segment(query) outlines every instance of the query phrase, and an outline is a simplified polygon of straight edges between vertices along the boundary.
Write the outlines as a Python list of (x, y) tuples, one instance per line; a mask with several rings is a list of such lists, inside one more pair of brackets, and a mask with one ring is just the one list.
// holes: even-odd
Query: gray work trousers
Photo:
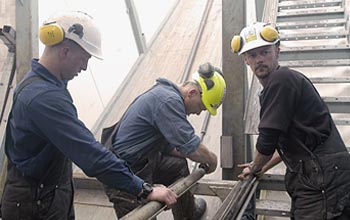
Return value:
[[(132, 171), (146, 182), (153, 184), (162, 184), (166, 186), (170, 185), (180, 178), (185, 177), (189, 175), (189, 171), (186, 159), (163, 154), (159, 152), (157, 152), (148, 157), (148, 161), (144, 164), (133, 167), (131, 167)], [(105, 185), (105, 191), (110, 200), (114, 205), (117, 217), (121, 218), (128, 213), (143, 203), (143, 201), (138, 200), (136, 196), (130, 194), (122, 191), (111, 188)], [(175, 220), (191, 219), (194, 209), (194, 197), (192, 193), (188, 192), (179, 198), (176, 204), (172, 209)]]

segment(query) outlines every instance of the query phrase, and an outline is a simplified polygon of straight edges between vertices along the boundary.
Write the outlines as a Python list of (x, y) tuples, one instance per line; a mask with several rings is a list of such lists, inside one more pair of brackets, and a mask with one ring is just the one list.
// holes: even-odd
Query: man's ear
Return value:
[(199, 92), (197, 89), (193, 88), (191, 88), (191, 90), (190, 88), (188, 92), (189, 96), (190, 97), (196, 96)]
[(277, 45), (275, 51), (276, 55), (276, 59), (279, 59), (280, 53), (280, 47), (277, 47)]
[(60, 59), (64, 59), (67, 58), (70, 48), (68, 46), (64, 46), (60, 48), (59, 49), (59, 53)]
[(247, 61), (246, 56), (245, 54), (241, 55), (243, 56), (243, 60), (246, 65), (248, 65)]

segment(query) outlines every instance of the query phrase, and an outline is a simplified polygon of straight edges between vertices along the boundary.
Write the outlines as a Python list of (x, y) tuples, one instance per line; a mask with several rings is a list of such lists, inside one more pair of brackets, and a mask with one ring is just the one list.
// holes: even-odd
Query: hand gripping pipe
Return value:
[[(150, 201), (144, 205), (137, 208), (130, 212), (122, 218), (120, 219), (123, 220), (144, 220), (151, 219), (155, 217), (166, 208), (166, 205), (157, 201)], [(198, 168), (188, 176), (184, 178), (180, 179), (172, 185), (169, 188), (175, 192), (179, 197), (192, 188), (193, 185), (206, 174), (206, 169), (200, 166)]]

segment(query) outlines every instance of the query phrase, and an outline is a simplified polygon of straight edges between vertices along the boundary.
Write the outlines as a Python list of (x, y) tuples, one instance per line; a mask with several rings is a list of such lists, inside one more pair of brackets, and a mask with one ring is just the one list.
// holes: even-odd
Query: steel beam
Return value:
[(145, 38), (143, 33), (142, 32), (141, 27), (137, 13), (137, 11), (133, 0), (125, 0), (126, 5), (130, 20), (132, 28), (136, 43), (139, 54), (141, 54), (145, 52), (147, 48)]

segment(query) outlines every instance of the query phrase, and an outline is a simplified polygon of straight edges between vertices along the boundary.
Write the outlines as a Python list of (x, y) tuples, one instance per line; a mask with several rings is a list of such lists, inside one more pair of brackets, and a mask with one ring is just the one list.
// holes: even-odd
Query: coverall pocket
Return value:
[(329, 179), (331, 175), (327, 173), (326, 180), (330, 183), (327, 188), (327, 191), (332, 192), (336, 195), (331, 204), (334, 208), (333, 213), (337, 213), (342, 212), (345, 206), (350, 206), (350, 157), (348, 153), (344, 154), (336, 155), (335, 154), (336, 158), (332, 159), (333, 164), (330, 166), (329, 172), (333, 172), (333, 179)]
[(22, 220), (31, 219), (32, 217), (32, 213), (33, 207), (34, 205), (30, 199), (27, 198), (31, 198), (32, 192), (30, 188), (26, 187), (19, 187), (10, 185), (6, 185), (6, 190), (4, 190), (4, 194), (2, 200), (1, 208), (2, 216), (2, 220)]
[(32, 204), (30, 203), (25, 203), (11, 202), (3, 200), (2, 203), (2, 220), (30, 220), (31, 218), (31, 210)]
[(291, 197), (292, 201), (292, 205), (291, 210), (292, 214), (295, 219), (306, 220), (320, 220), (324, 219), (324, 211), (322, 214), (325, 205), (323, 201), (324, 199), (322, 194), (322, 190), (316, 185), (313, 183), (317, 182), (316, 177), (319, 178), (314, 172), (309, 165), (305, 167), (306, 164), (302, 161), (297, 166), (293, 167), (300, 172), (287, 172), (286, 177), (286, 186), (287, 190)]
[(59, 186), (49, 189), (41, 191), (39, 198), (40, 204), (39, 214), (46, 220), (67, 220), (70, 212), (71, 211), (71, 207), (73, 200), (73, 192), (72, 188), (70, 184), (62, 186)]
[(343, 210), (345, 206), (350, 206), (350, 156), (348, 152), (340, 152), (333, 154), (325, 155), (320, 157), (320, 161), (324, 171), (324, 186), (325, 192), (327, 196), (327, 218), (330, 219), (335, 217), (339, 215)]

